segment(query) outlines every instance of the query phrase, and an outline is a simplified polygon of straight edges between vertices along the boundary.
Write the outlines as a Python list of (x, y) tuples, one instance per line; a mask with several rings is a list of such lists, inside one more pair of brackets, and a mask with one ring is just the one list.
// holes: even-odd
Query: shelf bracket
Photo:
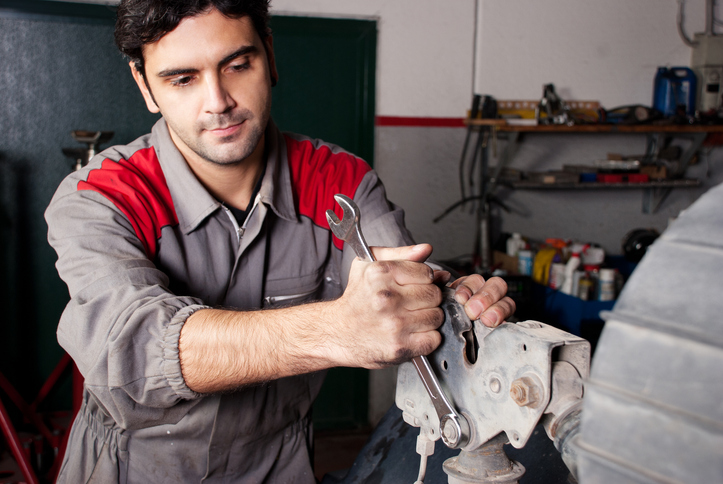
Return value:
[(686, 150), (681, 157), (679, 169), (676, 173), (676, 178), (683, 176), (693, 158), (700, 149), (708, 134), (704, 132), (702, 133), (694, 133), (690, 135), (691, 141), (690, 146)]
[(645, 188), (643, 194), (643, 205), (642, 210), (644, 214), (651, 214), (656, 213), (659, 208), (671, 192), (673, 188), (667, 187), (661, 188)]
[[(672, 174), (675, 179), (682, 177), (696, 154), (700, 149), (708, 134), (705, 132), (691, 133), (689, 135), (677, 133), (674, 135), (679, 137), (686, 136), (691, 140), (690, 144), (681, 156), (677, 170)], [(652, 214), (656, 212), (667, 198), (673, 189), (668, 187), (662, 188), (648, 188), (644, 189), (642, 210), (644, 214)], [(648, 135), (646, 151), (646, 158), (651, 160), (656, 158), (662, 144), (663, 133), (652, 133)]]

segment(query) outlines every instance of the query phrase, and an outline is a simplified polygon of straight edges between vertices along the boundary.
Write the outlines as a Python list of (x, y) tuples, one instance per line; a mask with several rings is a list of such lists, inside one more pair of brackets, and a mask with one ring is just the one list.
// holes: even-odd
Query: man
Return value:
[[(382, 368), (434, 350), (440, 344), (441, 292), (435, 284), (449, 277), (422, 264), (432, 252), (429, 245), (412, 245), (400, 210), (389, 203), (375, 173), (361, 160), (335, 146), (300, 136), (280, 133), (270, 119), (271, 88), (277, 78), (272, 39), (267, 26), (267, 0), (124, 0), (119, 7), (115, 42), (130, 59), (131, 71), (150, 111), (163, 114), (151, 133), (128, 145), (112, 147), (62, 183), (46, 212), (50, 242), (59, 255), (58, 270), (72, 297), (59, 323), (58, 337), (85, 377), (84, 402), (72, 429), (59, 482), (312, 482), (310, 409), (322, 383), (324, 370), (336, 366)], [(495, 327), (515, 310), (502, 280), (474, 277), (454, 281), (469, 316)], [(364, 230), (379, 263), (356, 261), (352, 249), (331, 236), (324, 214), (338, 192), (355, 199), (364, 216)]]

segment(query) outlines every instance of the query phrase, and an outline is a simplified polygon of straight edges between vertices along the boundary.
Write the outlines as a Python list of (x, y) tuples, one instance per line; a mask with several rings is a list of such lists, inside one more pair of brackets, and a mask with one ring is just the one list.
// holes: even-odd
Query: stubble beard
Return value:
[[(255, 115), (249, 109), (225, 114), (217, 115), (212, 119), (196, 123), (192, 128), (194, 135), (190, 134), (185, 130), (168, 123), (184, 144), (204, 160), (219, 166), (234, 166), (241, 163), (252, 154), (263, 136), (269, 116), (265, 111), (260, 117), (260, 122), (255, 122)], [(227, 137), (218, 139), (219, 143), (213, 145), (205, 141), (202, 136), (204, 131), (238, 124), (243, 123), (242, 132), (236, 133)]]

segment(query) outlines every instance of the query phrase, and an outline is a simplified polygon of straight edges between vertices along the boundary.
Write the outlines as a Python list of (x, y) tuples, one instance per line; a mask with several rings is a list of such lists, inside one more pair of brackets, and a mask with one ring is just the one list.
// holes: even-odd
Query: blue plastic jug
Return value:
[(695, 116), (697, 87), (697, 81), (695, 73), (690, 69), (686, 67), (658, 67), (654, 82), (653, 107), (663, 113), (664, 117), (671, 117), (675, 115), (677, 106), (684, 106), (686, 115), (691, 116)]

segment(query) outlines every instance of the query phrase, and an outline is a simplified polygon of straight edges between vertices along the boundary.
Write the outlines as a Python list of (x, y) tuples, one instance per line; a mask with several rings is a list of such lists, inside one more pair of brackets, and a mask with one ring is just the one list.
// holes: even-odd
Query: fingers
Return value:
[(494, 328), (503, 322), (515, 312), (516, 308), (515, 302), (510, 297), (505, 297), (491, 306), (479, 316), (480, 321), (486, 326)]
[(367, 275), (374, 281), (380, 281), (391, 277), (397, 285), (405, 285), (420, 284), (431, 285), (434, 281), (434, 272), (429, 266), (421, 263), (403, 260), (383, 260), (368, 265), (366, 268)]
[(437, 331), (429, 331), (410, 334), (408, 348), (407, 350), (398, 351), (395, 359), (388, 363), (392, 364), (401, 364), (417, 356), (424, 355), (428, 355), (438, 347), (442, 341), (442, 335)]
[(385, 247), (371, 247), (371, 250), (374, 256), (378, 261), (385, 260), (407, 260), (417, 262), (423, 262), (428, 259), (432, 252), (432, 246), (428, 244), (416, 244), (418, 245), (393, 248)]
[(426, 309), (439, 308), (443, 299), (441, 289), (437, 286), (432, 284), (422, 285), (416, 284), (412, 285), (400, 286), (397, 290), (398, 296), (402, 302), (402, 307), (408, 311), (416, 311)]
[(434, 281), (433, 279), (434, 284), (441, 285), (447, 284), (451, 278), (452, 277), (450, 272), (442, 270), (435, 270), (434, 273)]
[(479, 319), (485, 325), (489, 327), (496, 327), (513, 314), (516, 308), (514, 301), (505, 295), (507, 291), (507, 284), (502, 278), (494, 277), (486, 281), (478, 274), (461, 278), (451, 284), (450, 287), (456, 288), (455, 298), (459, 303), (464, 305), (465, 311), (468, 317), (473, 320)]
[[(398, 316), (404, 315), (405, 318), (407, 312), (417, 312), (423, 310), (434, 309), (438, 309), (442, 301), (442, 296), (441, 291), (437, 286), (431, 285), (413, 285), (392, 287), (388, 286), (377, 288), (375, 292), (370, 295), (364, 303), (370, 310), (381, 313)], [(412, 319), (420, 316), (414, 315)]]

